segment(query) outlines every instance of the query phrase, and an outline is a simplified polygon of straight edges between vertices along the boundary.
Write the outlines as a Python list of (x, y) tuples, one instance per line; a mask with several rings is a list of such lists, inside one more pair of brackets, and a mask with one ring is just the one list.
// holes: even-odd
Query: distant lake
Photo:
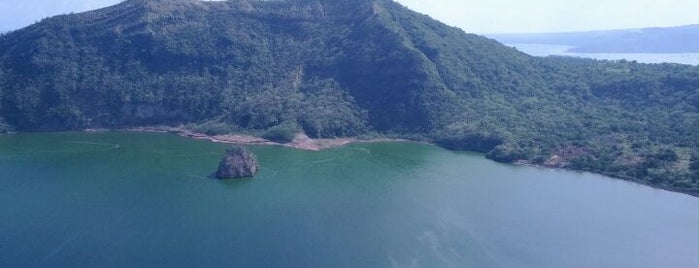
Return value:
[(449, 151), (429, 145), (409, 143), (384, 143), (356, 144), (326, 151), (310, 152), (271, 146), (252, 146), (262, 165), (261, 173), (255, 179), (220, 181), (206, 177), (214, 171), (227, 146), (165, 134), (114, 132), (92, 133), (25, 133), (0, 137), (0, 267), (513, 267), (551, 268), (626, 267), (699, 267), (699, 198), (659, 190), (593, 174), (499, 164), (485, 159), (482, 155)]
[(643, 63), (675, 63), (695, 65), (699, 65), (699, 53), (654, 53), (650, 54), (646, 53), (576, 53), (568, 52), (566, 51), (574, 47), (559, 45), (533, 44), (506, 44), (507, 46), (514, 47), (523, 52), (533, 56), (549, 56), (553, 55), (590, 58), (604, 60), (620, 60), (624, 59), (630, 61), (635, 61)]

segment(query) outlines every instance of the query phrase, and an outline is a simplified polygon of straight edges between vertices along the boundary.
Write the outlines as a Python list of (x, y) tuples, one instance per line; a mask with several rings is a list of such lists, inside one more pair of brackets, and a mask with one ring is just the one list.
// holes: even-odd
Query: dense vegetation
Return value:
[(548, 44), (573, 46), (570, 52), (591, 53), (699, 53), (699, 25), (686, 25), (686, 26), (621, 30), (581, 32), (528, 34), (514, 34), (492, 35), (492, 37), (504, 43)]
[(309, 0), (200, 2), (195, 0), (131, 0), (112, 7), (86, 13), (54, 17), (0, 37), (0, 128), (24, 131), (68, 130), (99, 127), (114, 128), (162, 124), (183, 125), (209, 135), (248, 130), (285, 143), (299, 130), (313, 137), (385, 135), (433, 141), (447, 148), (478, 151), (499, 162), (517, 162), (592, 171), (688, 193), (699, 194), (699, 68), (673, 64), (646, 65), (633, 62), (609, 62), (564, 58), (534, 58), (482, 37), (466, 33), (409, 10), (390, 0)]

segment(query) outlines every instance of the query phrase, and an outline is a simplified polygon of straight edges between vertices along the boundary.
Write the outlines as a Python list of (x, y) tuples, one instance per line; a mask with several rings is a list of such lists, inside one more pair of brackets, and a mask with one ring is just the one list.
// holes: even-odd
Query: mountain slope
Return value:
[(590, 53), (699, 53), (699, 25), (688, 25), (675, 27), (618, 30), (562, 33), (518, 34), (491, 35), (491, 37), (505, 43), (568, 45), (573, 47), (569, 52)]
[(432, 141), (448, 148), (483, 152), (501, 162), (518, 162), (599, 172), (674, 190), (696, 193), (699, 188), (699, 113), (699, 68), (679, 65), (645, 65), (636, 63), (531, 57), (491, 40), (450, 27), (388, 0), (309, 0), (200, 2), (195, 0), (130, 0), (105, 9), (55, 17), (0, 37), (0, 128), (35, 131), (143, 126), (162, 124), (183, 125), (211, 133), (239, 131), (259, 132), (297, 128), (313, 137), (354, 136), (368, 134), (390, 135)]

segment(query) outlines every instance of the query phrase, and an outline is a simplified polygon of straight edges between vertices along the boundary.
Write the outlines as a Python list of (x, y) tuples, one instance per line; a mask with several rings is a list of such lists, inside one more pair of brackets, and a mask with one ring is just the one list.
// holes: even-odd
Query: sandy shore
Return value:
[(313, 139), (302, 133), (297, 134), (292, 142), (285, 144), (270, 141), (263, 138), (249, 135), (234, 134), (218, 135), (207, 135), (202, 133), (198, 133), (179, 127), (139, 127), (127, 129), (128, 131), (151, 132), (171, 133), (186, 137), (195, 139), (208, 140), (213, 142), (233, 144), (256, 145), (275, 145), (310, 151), (316, 151), (344, 146), (351, 143), (364, 142), (386, 142), (407, 141), (398, 139), (379, 139), (363, 140), (355, 138), (314, 139)]

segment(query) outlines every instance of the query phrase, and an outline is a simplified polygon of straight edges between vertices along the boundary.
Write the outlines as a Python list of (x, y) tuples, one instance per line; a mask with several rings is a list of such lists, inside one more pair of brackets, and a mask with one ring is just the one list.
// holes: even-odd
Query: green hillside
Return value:
[(194, 0), (130, 0), (105, 9), (50, 18), (0, 37), (0, 129), (27, 131), (75, 130), (90, 128), (117, 128), (181, 123), (204, 132), (263, 132), (286, 139), (282, 130), (299, 129), (312, 137), (383, 135), (433, 141), (447, 148), (482, 152), (496, 161), (525, 163), (598, 172), (678, 191), (699, 194), (699, 68), (675, 64), (647, 65), (630, 62), (605, 62), (579, 59), (531, 57), (486, 38), (468, 34), (410, 10), (390, 0), (306, 0), (201, 2)]

